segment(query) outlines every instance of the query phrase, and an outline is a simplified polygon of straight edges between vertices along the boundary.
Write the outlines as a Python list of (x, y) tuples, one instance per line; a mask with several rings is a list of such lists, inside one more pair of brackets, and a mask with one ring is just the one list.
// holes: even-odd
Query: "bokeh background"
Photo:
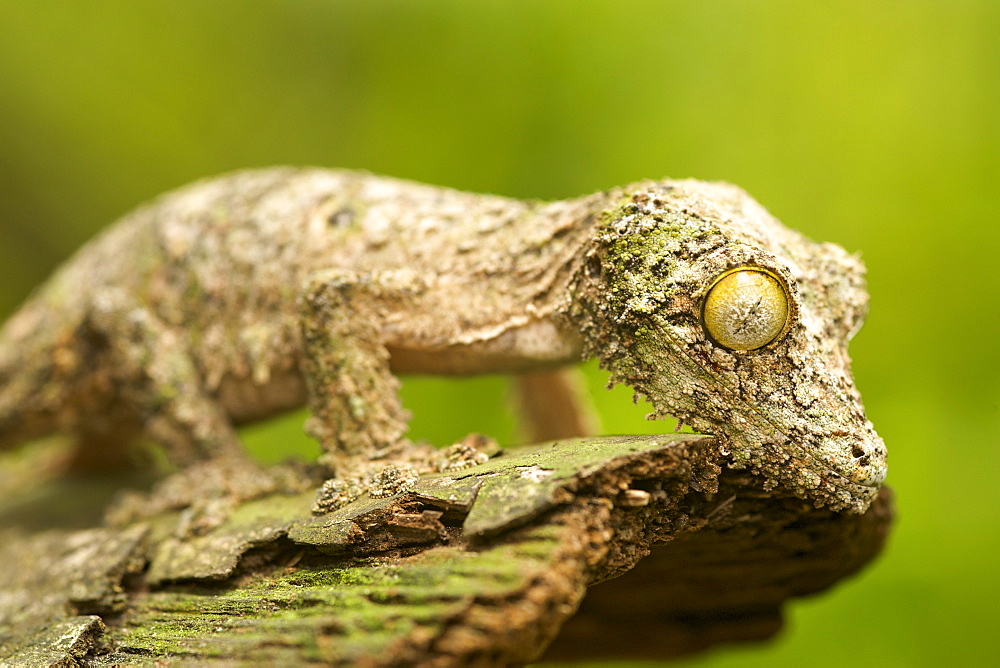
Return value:
[[(51, 270), (104, 225), (143, 200), (195, 179), (238, 168), (282, 164), (352, 167), (464, 189), (533, 198), (565, 198), (647, 177), (671, 176), (729, 180), (744, 186), (788, 225), (862, 253), (869, 268), (872, 315), (852, 347), (856, 376), (872, 418), (890, 449), (890, 483), (897, 492), (899, 519), (887, 550), (874, 566), (832, 592), (791, 606), (786, 633), (769, 645), (715, 651), (692, 665), (975, 665), (997, 661), (1000, 454), (998, 281), (1000, 174), (1000, 4), (989, 0), (828, 1), (775, 0), (470, 2), (466, 1), (57, 1), (1, 0), (0, 5), (0, 315), (8, 315)], [(516, 438), (501, 377), (458, 381), (408, 378), (404, 398), (416, 414), (412, 435), (445, 444), (471, 430)], [(247, 431), (252, 448), (264, 459), (315, 452), (295, 415)], [(601, 372), (587, 368), (608, 432), (656, 431), (624, 390), (604, 392)]]

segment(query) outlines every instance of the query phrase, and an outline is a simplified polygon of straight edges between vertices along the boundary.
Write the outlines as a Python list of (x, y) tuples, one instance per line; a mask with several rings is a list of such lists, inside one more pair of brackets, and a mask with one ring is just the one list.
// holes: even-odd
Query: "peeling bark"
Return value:
[[(33, 501), (6, 494), (0, 504), (0, 664), (53, 666), (225, 664), (429, 665), (523, 663), (537, 659), (662, 658), (698, 651), (720, 643), (764, 639), (779, 631), (784, 601), (822, 590), (859, 569), (879, 552), (891, 521), (890, 497), (884, 489), (867, 514), (857, 515), (818, 509), (779, 487), (766, 492), (759, 477), (723, 467), (714, 438), (689, 435), (581, 438), (506, 450), (476, 468), (424, 477), (413, 490), (384, 499), (363, 498), (334, 512), (313, 516), (314, 489), (244, 501), (216, 525), (192, 531), (184, 511), (167, 511), (121, 526), (81, 526), (71, 511), (57, 518), (44, 511), (53, 499), (82, 492), (65, 478), (50, 479)], [(94, 516), (93, 502), (77, 504), (78, 513)], [(0, 484), (14, 462), (0, 459)], [(93, 479), (95, 489), (110, 482)]]

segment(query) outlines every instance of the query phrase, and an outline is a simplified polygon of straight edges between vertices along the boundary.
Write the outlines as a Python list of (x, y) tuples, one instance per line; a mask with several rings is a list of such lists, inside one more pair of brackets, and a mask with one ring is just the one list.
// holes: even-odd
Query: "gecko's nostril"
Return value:
[(857, 464), (863, 468), (867, 468), (871, 461), (871, 455), (860, 445), (856, 444), (852, 446), (852, 456)]

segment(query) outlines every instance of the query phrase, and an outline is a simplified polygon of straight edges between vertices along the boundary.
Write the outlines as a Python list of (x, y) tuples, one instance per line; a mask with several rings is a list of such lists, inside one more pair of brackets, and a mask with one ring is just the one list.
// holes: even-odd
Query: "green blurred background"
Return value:
[[(684, 2), (254, 1), (73, 2), (1, 0), (0, 10), (0, 314), (6, 315), (60, 262), (103, 226), (145, 199), (200, 177), (243, 167), (283, 164), (352, 167), (464, 189), (523, 197), (564, 198), (643, 178), (668, 176), (726, 180), (741, 184), (791, 227), (864, 253), (873, 305), (868, 323), (852, 346), (856, 375), (872, 419), (890, 447), (890, 483), (897, 493), (899, 520), (887, 551), (873, 567), (829, 594), (791, 606), (787, 631), (771, 645), (723, 650), (693, 661), (696, 665), (971, 665), (997, 662), (1000, 447), (997, 258), (1000, 253), (1000, 3), (983, 1), (829, 2), (718, 0)], [(471, 430), (514, 438), (503, 378), (463, 380), (408, 379), (404, 399), (416, 414), (412, 435), (445, 444)], [(297, 415), (247, 431), (247, 439), (262, 458), (314, 453)], [(622, 389), (605, 394), (601, 373), (589, 368), (607, 432), (656, 431)]]

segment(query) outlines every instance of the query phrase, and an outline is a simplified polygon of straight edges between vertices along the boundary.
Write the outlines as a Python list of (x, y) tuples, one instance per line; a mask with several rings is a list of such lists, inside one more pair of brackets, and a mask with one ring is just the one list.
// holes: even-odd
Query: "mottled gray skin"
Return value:
[[(861, 326), (868, 302), (861, 262), (834, 244), (817, 244), (783, 226), (740, 189), (724, 184), (685, 181), (637, 184), (628, 188), (633, 197), (607, 213), (588, 252), (587, 267), (573, 288), (577, 298), (571, 312), (583, 328), (588, 353), (599, 357), (614, 381), (630, 385), (654, 405), (654, 416), (673, 415), (697, 430), (719, 436), (734, 467), (747, 466), (764, 477), (769, 488), (779, 483), (820, 504), (863, 511), (886, 476), (885, 446), (867, 419), (852, 378), (846, 344)], [(701, 321), (701, 305), (716, 276), (740, 266), (760, 267), (780, 276), (788, 287), (792, 307), (788, 332), (764, 348), (740, 353), (720, 347), (707, 335)]]
[[(719, 436), (731, 461), (822, 505), (862, 512), (884, 477), (884, 446), (866, 419), (850, 374), (846, 343), (859, 326), (867, 303), (860, 262), (832, 244), (816, 244), (785, 228), (736, 187), (690, 181), (646, 182), (573, 200), (543, 203), (464, 193), (354, 172), (285, 168), (237, 173), (188, 186), (128, 215), (80, 250), (0, 330), (0, 448), (56, 431), (76, 433), (82, 459), (120, 456), (120, 447), (141, 436), (160, 442), (178, 464), (243, 453), (233, 426), (308, 403), (312, 415), (306, 428), (322, 443), (325, 466), (335, 471), (375, 458), (406, 461), (406, 413), (398, 403), (396, 373), (467, 374), (542, 370), (578, 362), (583, 355), (597, 356), (615, 379), (650, 399), (657, 415), (674, 414), (698, 430)], [(726, 270), (744, 264), (764, 267), (785, 279), (793, 302), (790, 329), (776, 343), (759, 350), (735, 354), (712, 343), (700, 324), (700, 304), (713, 279)]]

